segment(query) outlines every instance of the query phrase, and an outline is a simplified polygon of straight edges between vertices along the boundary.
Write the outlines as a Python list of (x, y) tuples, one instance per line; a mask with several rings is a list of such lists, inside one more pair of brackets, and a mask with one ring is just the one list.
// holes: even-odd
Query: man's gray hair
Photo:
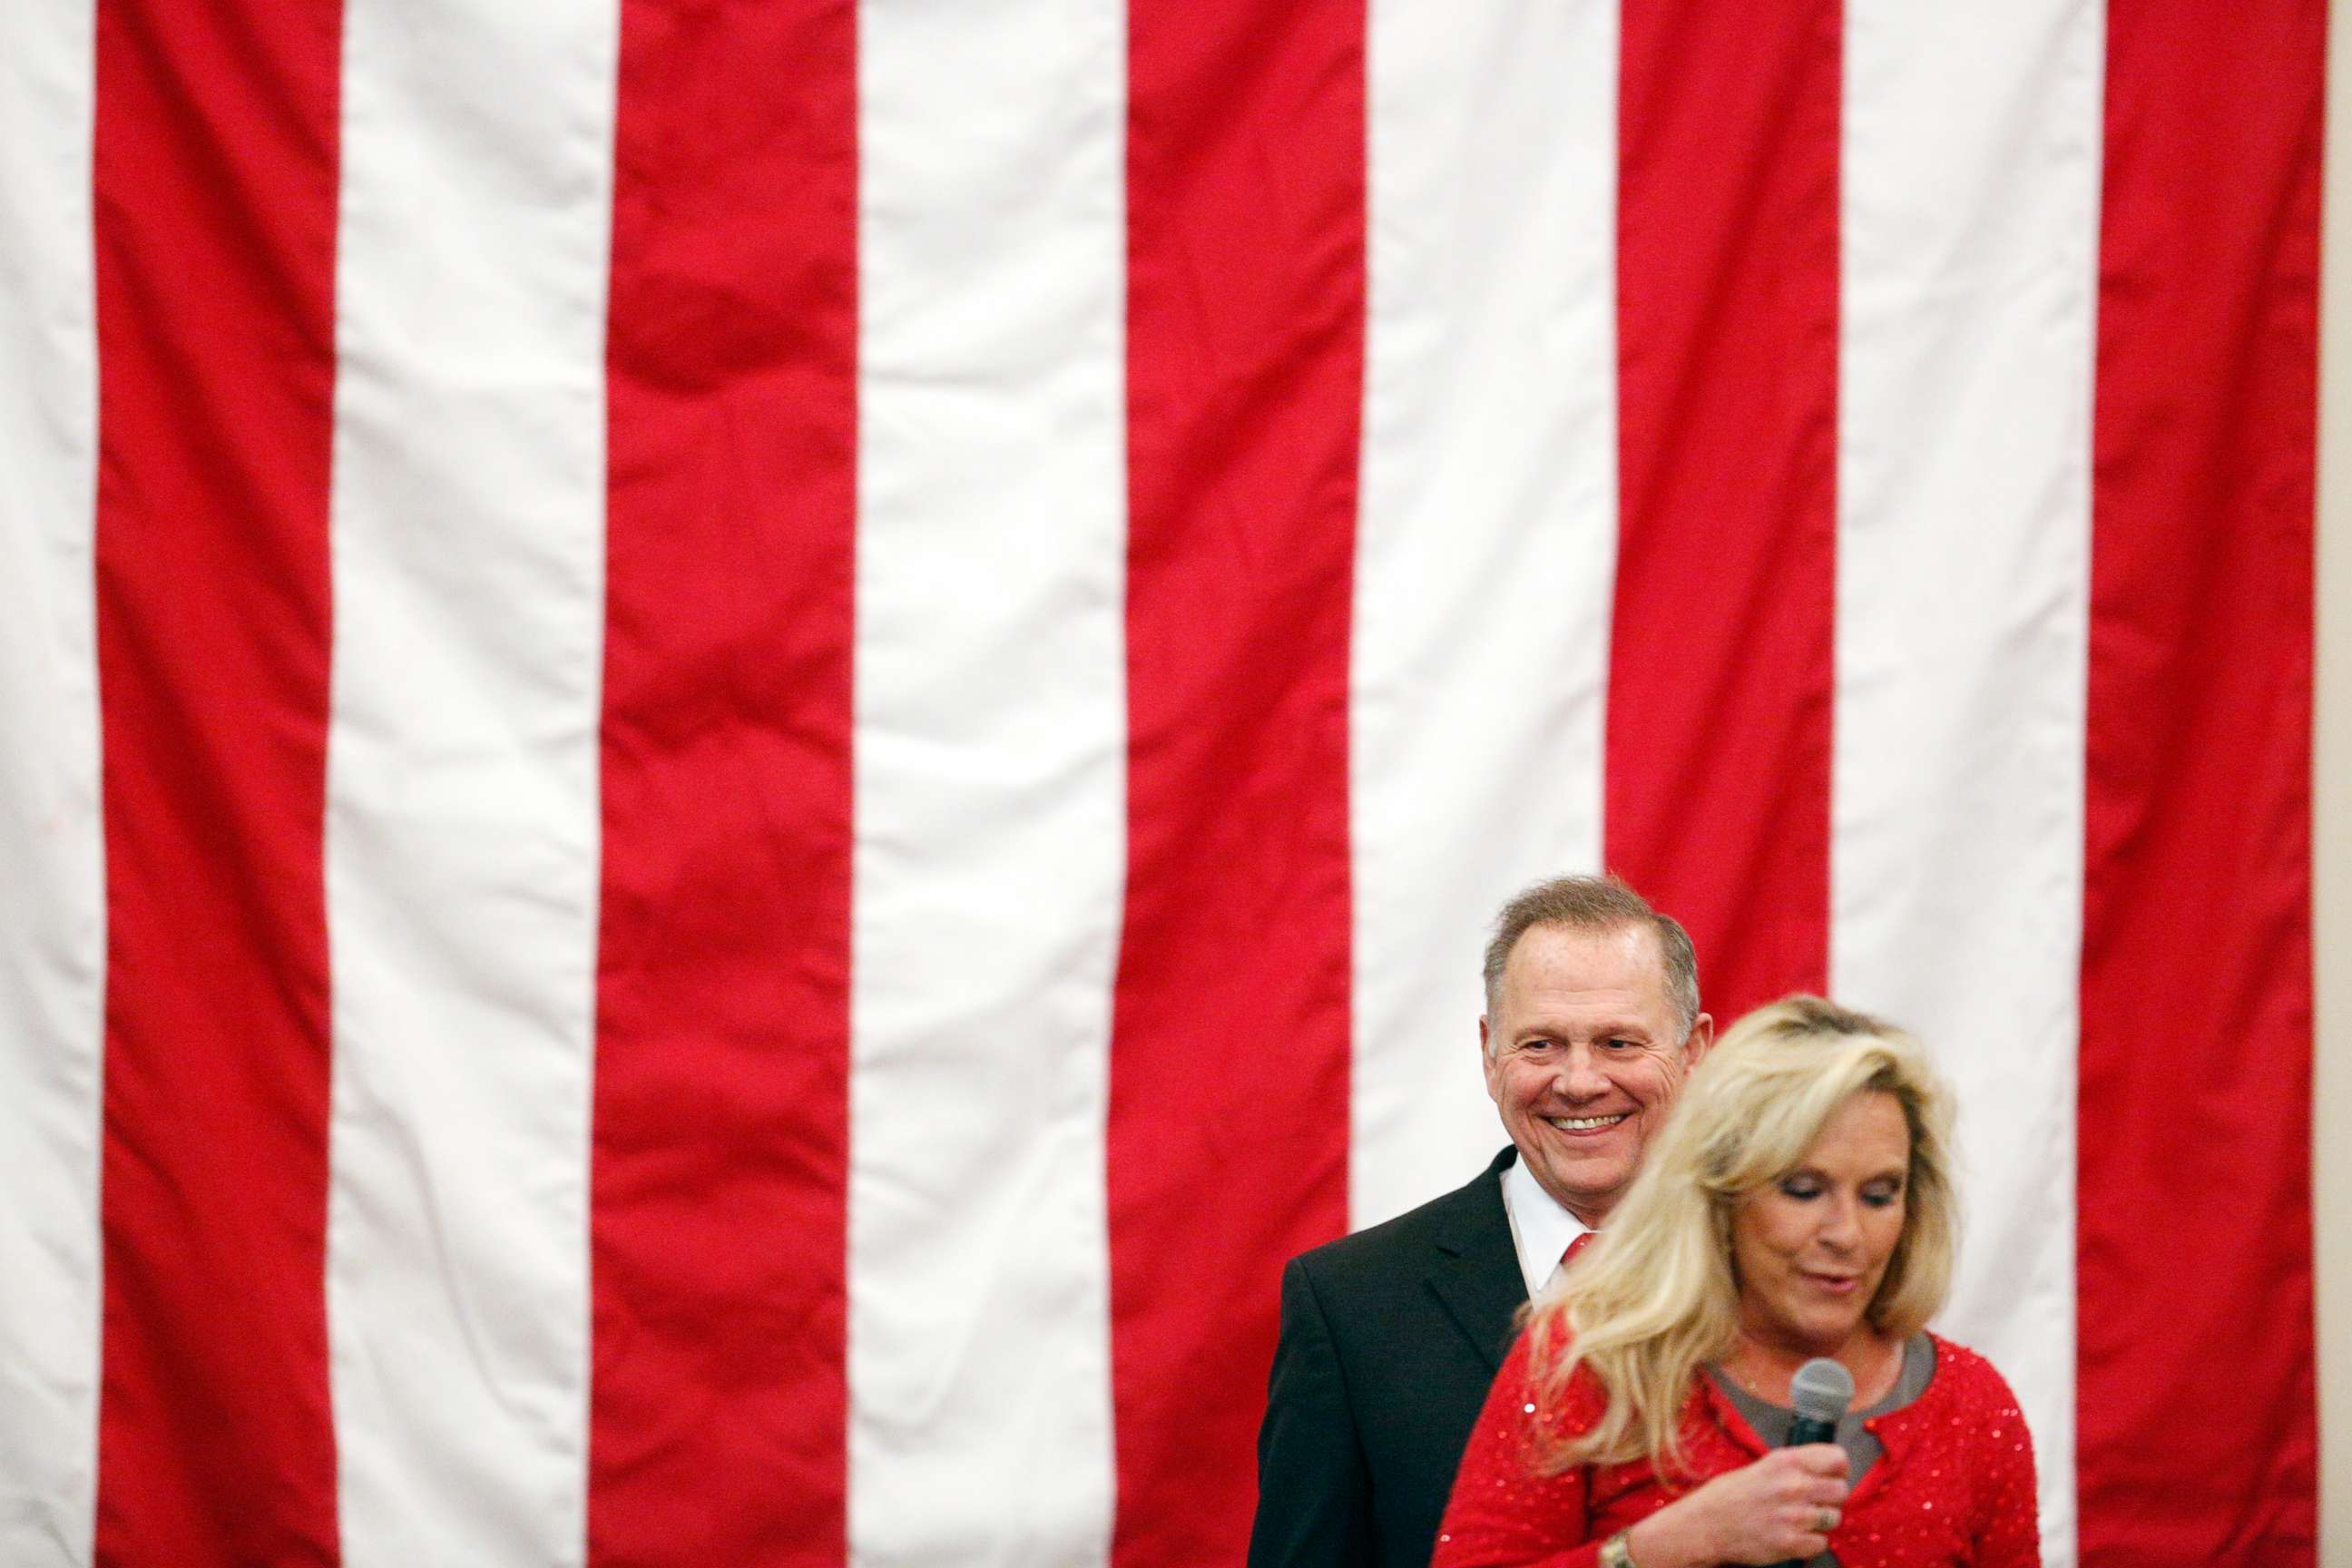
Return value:
[(1701, 1010), (1696, 961), (1691, 939), (1678, 921), (1656, 910), (1629, 885), (1613, 876), (1576, 876), (1552, 878), (1522, 890), (1504, 905), (1496, 917), (1495, 932), (1485, 951), (1484, 975), (1487, 1014), (1491, 1019), (1498, 1008), (1503, 974), (1512, 950), (1529, 929), (1542, 924), (1596, 933), (1645, 926), (1654, 933), (1662, 957), (1665, 995), (1686, 1038)]

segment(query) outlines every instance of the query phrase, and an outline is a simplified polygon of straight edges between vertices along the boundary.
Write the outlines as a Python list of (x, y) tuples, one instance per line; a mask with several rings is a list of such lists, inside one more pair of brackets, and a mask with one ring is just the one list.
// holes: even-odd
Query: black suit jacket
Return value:
[(1527, 1299), (1499, 1184), (1517, 1151), (1507, 1148), (1471, 1184), (1388, 1222), (1303, 1254), (1289, 1262), (1282, 1281), (1280, 1333), (1258, 1445), (1259, 1498), (1249, 1552), (1249, 1568), (1426, 1568), (1456, 1468), (1492, 1381), (1516, 1332), (1517, 1310)]

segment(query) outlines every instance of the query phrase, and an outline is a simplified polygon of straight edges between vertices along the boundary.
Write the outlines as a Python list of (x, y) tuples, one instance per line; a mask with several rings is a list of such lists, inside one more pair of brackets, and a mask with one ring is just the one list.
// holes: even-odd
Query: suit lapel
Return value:
[(1516, 1151), (1505, 1150), (1483, 1175), (1457, 1193), (1439, 1235), (1427, 1282), (1457, 1326), (1470, 1340), (1491, 1371), (1498, 1368), (1513, 1336), (1517, 1312), (1528, 1299), (1502, 1199), (1500, 1178)]

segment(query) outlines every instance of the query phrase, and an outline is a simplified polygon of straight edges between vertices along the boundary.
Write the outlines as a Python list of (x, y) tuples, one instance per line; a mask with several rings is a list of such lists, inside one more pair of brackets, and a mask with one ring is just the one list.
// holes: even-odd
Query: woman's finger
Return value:
[(1811, 1473), (1844, 1479), (1850, 1469), (1848, 1457), (1843, 1448), (1833, 1444), (1811, 1444), (1779, 1451), (1790, 1455), (1795, 1462)]

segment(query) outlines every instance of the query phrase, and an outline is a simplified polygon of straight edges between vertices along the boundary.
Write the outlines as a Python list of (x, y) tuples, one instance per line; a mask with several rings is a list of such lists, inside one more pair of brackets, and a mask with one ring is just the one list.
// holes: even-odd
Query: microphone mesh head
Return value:
[(1804, 1363), (1795, 1373), (1791, 1384), (1791, 1402), (1798, 1415), (1832, 1425), (1843, 1415), (1854, 1394), (1854, 1384), (1851, 1373), (1839, 1362), (1827, 1358), (1816, 1358)]

